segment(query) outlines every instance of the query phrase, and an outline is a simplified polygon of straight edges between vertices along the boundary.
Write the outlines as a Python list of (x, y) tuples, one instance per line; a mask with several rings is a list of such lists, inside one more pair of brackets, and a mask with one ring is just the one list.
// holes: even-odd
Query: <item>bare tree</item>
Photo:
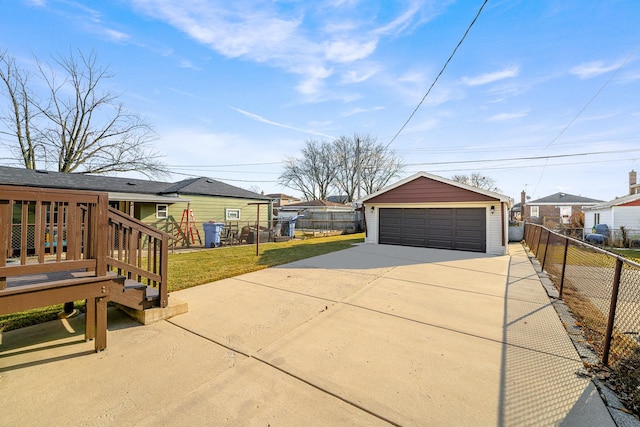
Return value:
[(402, 163), (393, 152), (388, 150), (383, 146), (377, 143), (376, 139), (368, 135), (361, 135), (355, 134), (351, 138), (343, 136), (334, 141), (334, 151), (338, 162), (337, 177), (334, 185), (341, 193), (347, 196), (347, 201), (350, 202), (360, 195), (359, 188), (368, 194), (377, 191), (386, 185), (393, 177), (397, 176), (403, 167)]
[(308, 140), (302, 151), (302, 157), (298, 158), (288, 157), (285, 162), (285, 168), (279, 179), (281, 185), (296, 190), (300, 191), (306, 200), (326, 199), (329, 194), (329, 190), (333, 184), (336, 174), (337, 169), (332, 147), (330, 143), (312, 140)]
[(451, 180), (458, 182), (478, 188), (490, 191), (498, 192), (502, 191), (496, 186), (495, 180), (489, 177), (484, 176), (479, 172), (475, 172), (470, 175), (454, 175)]
[(150, 176), (162, 176), (167, 174), (166, 169), (160, 160), (160, 154), (148, 148), (156, 136), (151, 126), (137, 114), (126, 109), (116, 93), (102, 89), (108, 79), (113, 77), (108, 68), (99, 66), (96, 53), (92, 52), (88, 55), (79, 52), (65, 57), (60, 56), (54, 59), (56, 67), (38, 62), (38, 76), (45, 84), (48, 94), (43, 100), (38, 99), (29, 92), (28, 81), (29, 74), (16, 68), (14, 60), (4, 59), (4, 68), (12, 70), (12, 79), (5, 81), (11, 103), (20, 107), (12, 110), (15, 114), (14, 129), (27, 168), (35, 168), (36, 164), (42, 164), (45, 169), (54, 166), (59, 172), (92, 173), (106, 173), (135, 171)]
[(17, 150), (14, 144), (4, 144), (27, 169), (36, 169), (36, 150), (37, 142), (32, 138), (31, 125), (34, 116), (30, 104), (31, 95), (28, 90), (28, 82), (30, 75), (19, 68), (13, 58), (4, 51), (0, 53), (0, 78), (3, 84), (0, 88), (0, 93), (4, 92), (9, 101), (9, 107), (8, 112), (0, 117), (10, 131), (5, 133), (14, 137), (18, 144)]
[(280, 175), (280, 183), (285, 186), (299, 191), (308, 199), (326, 199), (331, 189), (338, 191), (340, 195), (345, 195), (348, 202), (354, 201), (360, 189), (368, 193), (377, 191), (386, 185), (390, 179), (398, 175), (404, 166), (393, 152), (388, 150), (369, 135), (361, 136), (355, 133), (352, 137), (343, 136), (331, 142), (320, 143), (312, 140), (308, 141), (302, 152), (302, 158), (287, 158), (284, 172)]
[(365, 194), (370, 194), (380, 190), (388, 184), (391, 179), (398, 176), (404, 168), (404, 164), (396, 154), (383, 145), (377, 144), (374, 139), (370, 145), (365, 145), (362, 157), (362, 186)]

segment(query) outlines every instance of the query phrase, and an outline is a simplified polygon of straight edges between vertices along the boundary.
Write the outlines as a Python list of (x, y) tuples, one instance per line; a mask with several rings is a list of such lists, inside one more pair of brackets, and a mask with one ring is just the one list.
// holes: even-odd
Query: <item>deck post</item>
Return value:
[(95, 226), (95, 239), (94, 244), (96, 247), (96, 276), (105, 276), (107, 273), (107, 262), (106, 258), (108, 253), (109, 238), (108, 209), (108, 198), (107, 194), (101, 194), (98, 196), (97, 209), (97, 223)]

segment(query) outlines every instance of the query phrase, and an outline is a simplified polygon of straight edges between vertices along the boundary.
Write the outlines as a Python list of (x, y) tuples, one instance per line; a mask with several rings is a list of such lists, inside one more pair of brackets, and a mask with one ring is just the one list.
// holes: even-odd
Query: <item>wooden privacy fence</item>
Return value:
[(322, 231), (327, 231), (331, 230), (349, 232), (355, 232), (362, 229), (361, 212), (319, 212), (307, 211), (303, 213), (304, 217), (298, 219), (296, 225), (296, 229), (302, 229)]
[(629, 358), (638, 356), (640, 351), (640, 264), (597, 247), (550, 230), (540, 225), (526, 223), (524, 237), (525, 242), (555, 285), (560, 295), (572, 312), (581, 326), (586, 338), (597, 352), (603, 364), (613, 366)]

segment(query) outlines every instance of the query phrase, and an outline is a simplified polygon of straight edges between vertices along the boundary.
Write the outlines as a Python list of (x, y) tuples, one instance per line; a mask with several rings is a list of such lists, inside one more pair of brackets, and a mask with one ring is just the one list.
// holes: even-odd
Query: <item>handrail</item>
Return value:
[(167, 281), (168, 263), (168, 245), (169, 235), (155, 228), (110, 207), (108, 213), (110, 244), (107, 256), (107, 261), (109, 268), (115, 270), (118, 274), (153, 287), (158, 287), (160, 299), (160, 307), (166, 307), (168, 303), (168, 285)]

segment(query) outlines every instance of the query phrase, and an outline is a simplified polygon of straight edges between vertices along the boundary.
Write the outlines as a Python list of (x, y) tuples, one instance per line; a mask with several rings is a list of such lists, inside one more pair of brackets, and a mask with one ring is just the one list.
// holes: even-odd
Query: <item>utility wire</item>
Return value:
[(438, 162), (416, 163), (410, 163), (406, 165), (408, 166), (443, 165), (478, 163), (500, 162), (505, 161), (514, 161), (535, 160), (570, 157), (575, 157), (595, 155), (627, 153), (640, 151), (640, 148), (633, 148), (635, 149), (615, 150), (602, 151), (594, 152), (578, 153), (555, 155), (508, 158), (496, 159), (475, 160), (457, 161)]
[(426, 99), (452, 59), (474, 25), (488, 1), (489, 0), (484, 0), (484, 1), (473, 20), (467, 28), (463, 36), (456, 46), (447, 60), (441, 69), (421, 100), (405, 122), (385, 147), (385, 149), (389, 147), (396, 139), (404, 129), (416, 113)]
[[(560, 138), (567, 130), (582, 114), (594, 101), (608, 85), (619, 72), (630, 60), (640, 48), (639, 44), (626, 58), (622, 64), (613, 72), (605, 82), (569, 122), (542, 150), (546, 150)], [(532, 194), (535, 194), (545, 172), (545, 168), (543, 168), (540, 174), (540, 176)]]

